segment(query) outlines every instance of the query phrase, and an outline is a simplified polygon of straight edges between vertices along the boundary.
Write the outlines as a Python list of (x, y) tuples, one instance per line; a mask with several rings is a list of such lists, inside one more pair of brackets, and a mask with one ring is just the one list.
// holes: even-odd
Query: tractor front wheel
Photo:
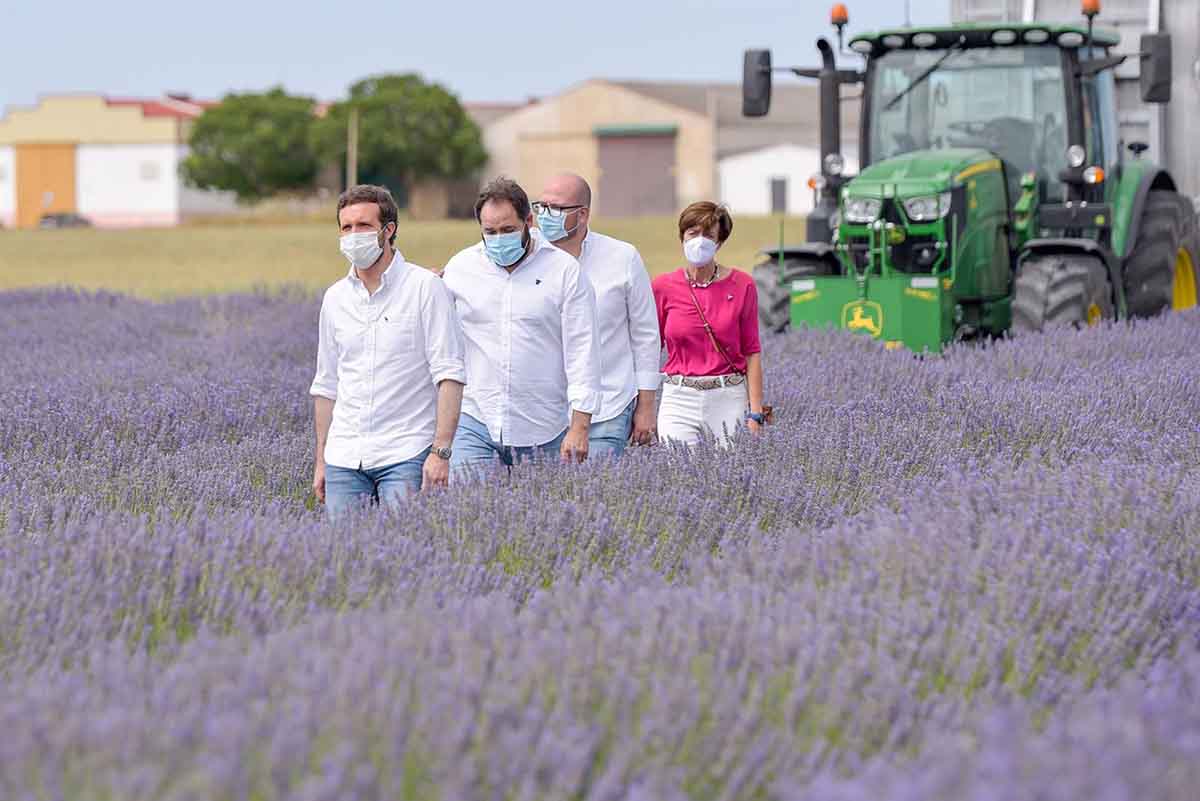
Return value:
[(768, 258), (754, 267), (753, 276), (757, 288), (760, 327), (765, 331), (778, 332), (786, 330), (790, 323), (791, 281), (806, 277), (832, 275), (829, 263), (819, 258), (793, 255), (784, 258), (781, 268), (779, 258)]
[(1111, 286), (1104, 263), (1094, 257), (1072, 254), (1052, 254), (1027, 257), (1021, 264), (1016, 278), (1012, 309), (1014, 331), (1018, 333), (1042, 330), (1057, 325), (1091, 326), (1115, 316)]
[(1152, 190), (1148, 194), (1134, 247), (1124, 265), (1124, 280), (1127, 308), (1130, 317), (1151, 317), (1167, 309), (1183, 310), (1197, 305), (1196, 278), (1196, 226), (1195, 215), (1189, 204), (1176, 192), (1167, 190)]

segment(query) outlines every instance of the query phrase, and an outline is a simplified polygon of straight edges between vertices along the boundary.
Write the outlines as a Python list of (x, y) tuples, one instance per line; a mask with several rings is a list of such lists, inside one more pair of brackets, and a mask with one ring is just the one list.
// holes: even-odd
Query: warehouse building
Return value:
[[(720, 198), (735, 213), (764, 214), (783, 211), (800, 215), (811, 209), (812, 195), (805, 182), (819, 167), (817, 89), (798, 82), (777, 87), (770, 116), (750, 120), (741, 115), (741, 87), (736, 84), (719, 84), (591, 80), (558, 94), (511, 110), (483, 123), (484, 139), (491, 160), (485, 175), (509, 174), (535, 193), (551, 174), (564, 170), (580, 173), (593, 187), (596, 214), (608, 216), (670, 215), (694, 200)], [(853, 104), (847, 104), (843, 127), (852, 152), (857, 123)]]
[(169, 226), (193, 216), (225, 213), (236, 208), (233, 194), (193, 189), (182, 184), (178, 167), (187, 152), (186, 144), (192, 122), (208, 106), (180, 95), (151, 100), (112, 98), (88, 94), (44, 97), (36, 107), (12, 110), (0, 120), (0, 226), (35, 228), (45, 214), (75, 213), (100, 227)]

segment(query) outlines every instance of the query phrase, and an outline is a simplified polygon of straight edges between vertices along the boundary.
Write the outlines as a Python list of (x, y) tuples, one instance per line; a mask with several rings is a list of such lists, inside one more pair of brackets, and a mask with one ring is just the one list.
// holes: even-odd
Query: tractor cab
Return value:
[[(787, 72), (820, 81), (822, 171), (810, 181), (818, 200), (808, 224), (809, 243), (767, 250), (768, 261), (756, 268), (763, 324), (777, 330), (789, 324), (832, 325), (866, 332), (891, 344), (938, 351), (948, 341), (978, 334), (1003, 335), (1015, 321), (1027, 328), (1064, 320), (1090, 322), (1129, 314), (1126, 287), (1138, 282), (1122, 273), (1146, 216), (1145, 195), (1175, 190), (1170, 175), (1134, 155), (1127, 158), (1118, 139), (1113, 70), (1125, 57), (1109, 55), (1120, 36), (1094, 27), (1099, 1), (1084, 0), (1082, 24), (998, 23), (887, 30), (853, 36), (844, 50), (845, 6), (835, 5), (831, 20), (837, 31), (838, 49), (820, 39), (821, 68), (786, 68)], [(1142, 95), (1147, 102), (1166, 102), (1170, 96), (1170, 38), (1154, 33), (1142, 38)], [(845, 84), (861, 84), (860, 173), (843, 175), (838, 109)], [(744, 70), (744, 114), (759, 117), (769, 109), (773, 68), (769, 51), (747, 51)], [(1194, 247), (1195, 215), (1181, 198), (1172, 198), (1179, 261)], [(1069, 309), (1050, 308), (1063, 281), (1083, 286)], [(1140, 299), (1138, 309), (1164, 306), (1163, 298)], [(1063, 278), (1042, 262), (1070, 263)], [(837, 57), (861, 61), (860, 68), (839, 68)], [(1021, 282), (1021, 271), (1030, 260), (1040, 263)], [(1160, 213), (1169, 198), (1156, 194)]]
[[(966, 149), (986, 150), (1002, 161), (1012, 204), (1019, 198), (1021, 176), (1036, 175), (1041, 199), (1066, 200), (1065, 186), (1059, 175), (1068, 168), (1067, 149), (1073, 141), (1087, 141), (1088, 163), (1104, 163), (1106, 136), (1092, 120), (1115, 120), (1112, 73), (1106, 71), (1087, 84), (1088, 98), (1068, 96), (1071, 82), (1063, 79), (1076, 71), (1077, 50), (1047, 45), (1066, 35), (1071, 42), (1085, 35), (1075, 27), (989, 26), (970, 30), (942, 28), (906, 32), (888, 31), (852, 39), (850, 49), (868, 56), (862, 138), (865, 164), (900, 157), (914, 152)], [(1106, 48), (1116, 43), (1116, 37), (1102, 32), (1093, 39), (1093, 51), (1106, 56)], [(1108, 107), (1079, 115), (1068, 113), (1069, 104), (1081, 101), (1087, 107), (1105, 103)], [(1081, 119), (1084, 129), (1072, 137), (1068, 121)]]

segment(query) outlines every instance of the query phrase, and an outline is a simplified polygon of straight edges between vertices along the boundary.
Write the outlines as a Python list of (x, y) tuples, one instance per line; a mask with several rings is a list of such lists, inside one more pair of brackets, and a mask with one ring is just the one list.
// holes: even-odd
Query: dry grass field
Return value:
[[(90, 289), (103, 289), (160, 300), (193, 294), (234, 292), (296, 284), (317, 291), (343, 275), (346, 267), (337, 249), (337, 231), (331, 218), (328, 223), (194, 225), (171, 229), (122, 230), (0, 231), (0, 290), (51, 285), (67, 285)], [(478, 236), (478, 227), (471, 221), (412, 222), (401, 220), (398, 244), (407, 259), (427, 267), (439, 267)], [(682, 262), (674, 218), (653, 218), (596, 220), (594, 228), (638, 245), (652, 275), (678, 268)], [(722, 262), (748, 269), (758, 260), (756, 251), (779, 240), (779, 217), (739, 217), (722, 257)], [(791, 217), (784, 222), (788, 241), (803, 241), (804, 221)]]

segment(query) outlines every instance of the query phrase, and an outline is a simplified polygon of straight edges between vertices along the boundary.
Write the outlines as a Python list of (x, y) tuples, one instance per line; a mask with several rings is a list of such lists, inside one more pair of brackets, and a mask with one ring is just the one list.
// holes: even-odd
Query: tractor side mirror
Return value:
[(1172, 53), (1171, 38), (1169, 34), (1148, 33), (1141, 36), (1140, 43), (1140, 85), (1142, 101), (1149, 103), (1165, 103), (1171, 100), (1172, 67)]
[(743, 87), (743, 115), (747, 117), (765, 117), (769, 112), (772, 92), (772, 65), (771, 52), (767, 50), (746, 50), (744, 57)]

